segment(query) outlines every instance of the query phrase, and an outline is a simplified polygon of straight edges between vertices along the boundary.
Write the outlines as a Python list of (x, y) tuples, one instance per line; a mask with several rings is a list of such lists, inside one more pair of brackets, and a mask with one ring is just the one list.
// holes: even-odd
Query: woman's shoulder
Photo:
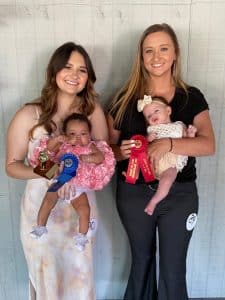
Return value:
[(95, 107), (93, 113), (90, 115), (88, 117), (91, 123), (92, 127), (92, 138), (96, 140), (102, 139), (103, 140), (108, 140), (108, 130), (106, 121), (105, 114), (102, 107), (101, 107), (100, 103), (96, 101), (95, 103)]
[(187, 95), (188, 93), (189, 97), (191, 95), (201, 95), (199, 94), (203, 95), (200, 89), (194, 86), (187, 86), (187, 90), (184, 89), (179, 87), (176, 88), (176, 94), (177, 96), (182, 95)]
[(94, 101), (94, 106), (93, 110), (89, 116), (88, 114), (88, 117), (90, 120), (94, 117), (102, 114), (103, 113), (103, 109), (99, 101), (97, 100)]
[(199, 105), (206, 105), (207, 103), (207, 102), (204, 95), (200, 89), (194, 86), (188, 86), (186, 92), (184, 89), (178, 88), (176, 89), (175, 100), (183, 102), (187, 104), (191, 105), (194, 103), (199, 103)]
[[(176, 98), (175, 96), (174, 101), (172, 104), (173, 118), (171, 119), (175, 120), (183, 120), (186, 125), (191, 123), (192, 122), (194, 117), (201, 112), (209, 109), (209, 107), (208, 103), (203, 94), (199, 88), (193, 86), (189, 86), (187, 90), (188, 91), (186, 91), (179, 89), (176, 92)], [(182, 114), (183, 118), (179, 119)]]
[(204, 97), (203, 94), (200, 89), (194, 86), (189, 86), (188, 88), (188, 92), (190, 96), (195, 96), (200, 97), (198, 96)]
[(94, 104), (94, 111), (95, 111), (98, 110), (96, 111), (101, 110), (102, 111), (103, 110), (102, 105), (98, 99), (95, 99)]
[(188, 99), (190, 103), (190, 105), (194, 104), (195, 107), (201, 109), (201, 110), (208, 109), (208, 104), (206, 99), (204, 95), (200, 89), (196, 87), (190, 86), (188, 89), (188, 95), (189, 95)]
[(38, 105), (27, 104), (25, 105), (19, 109), (18, 110), (14, 116), (12, 121), (18, 121), (23, 123), (24, 122), (32, 126), (32, 124), (36, 123), (39, 117), (40, 111), (40, 109)]

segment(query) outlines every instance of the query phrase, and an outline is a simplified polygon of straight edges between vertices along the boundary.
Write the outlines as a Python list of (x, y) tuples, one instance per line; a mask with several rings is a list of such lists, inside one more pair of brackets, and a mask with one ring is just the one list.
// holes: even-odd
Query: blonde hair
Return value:
[(130, 75), (127, 82), (125, 84), (119, 91), (114, 98), (110, 108), (110, 113), (115, 114), (115, 120), (114, 118), (115, 125), (119, 125), (124, 115), (126, 109), (129, 103), (138, 101), (137, 99), (143, 98), (146, 93), (146, 82), (148, 78), (148, 74), (144, 66), (143, 59), (142, 50), (144, 41), (148, 35), (157, 32), (163, 32), (167, 33), (170, 37), (173, 43), (175, 49), (176, 59), (171, 69), (172, 78), (175, 86), (180, 88), (184, 90), (187, 95), (187, 84), (182, 80), (181, 75), (181, 64), (180, 49), (177, 37), (173, 29), (167, 24), (163, 23), (164, 24), (155, 24), (148, 27), (143, 33), (139, 41), (138, 46), (137, 52)]

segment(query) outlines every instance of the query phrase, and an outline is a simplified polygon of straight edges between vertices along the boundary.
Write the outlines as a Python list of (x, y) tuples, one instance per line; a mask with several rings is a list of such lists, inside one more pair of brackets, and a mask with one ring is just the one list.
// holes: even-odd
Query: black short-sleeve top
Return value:
[[(194, 87), (188, 87), (188, 95), (181, 88), (176, 88), (175, 94), (170, 104), (172, 109), (171, 120), (173, 122), (177, 121), (181, 121), (187, 126), (193, 123), (195, 116), (205, 110), (209, 109), (208, 105), (203, 95), (200, 90)], [(137, 103), (135, 100), (134, 103), (129, 104), (120, 125), (114, 128), (121, 131), (120, 140), (129, 139), (136, 134), (146, 135), (146, 129), (147, 125), (142, 112), (140, 114), (137, 110)], [(192, 181), (196, 179), (196, 166), (195, 168), (196, 159), (193, 157), (189, 157), (187, 165), (183, 169), (177, 176), (176, 181), (183, 182)], [(125, 160), (118, 162), (118, 174), (121, 179), (125, 177), (121, 175), (122, 171), (126, 171), (128, 164), (128, 160)], [(136, 182), (142, 182), (143, 178), (140, 173), (140, 179)]]

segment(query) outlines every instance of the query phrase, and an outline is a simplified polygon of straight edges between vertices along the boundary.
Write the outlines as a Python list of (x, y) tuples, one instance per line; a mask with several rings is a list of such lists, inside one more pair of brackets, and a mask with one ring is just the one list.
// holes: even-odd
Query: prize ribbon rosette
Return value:
[(56, 178), (54, 183), (49, 187), (48, 192), (55, 192), (67, 182), (71, 180), (76, 174), (76, 172), (78, 165), (78, 159), (74, 154), (70, 153), (66, 153), (60, 158), (60, 162), (63, 162), (63, 169), (61, 173)]
[(142, 173), (145, 181), (148, 182), (154, 181), (155, 179), (152, 169), (152, 168), (146, 153), (148, 143), (146, 138), (144, 136), (140, 135), (135, 135), (130, 138), (135, 141), (135, 146), (131, 148), (131, 152), (129, 160), (128, 168), (126, 174), (126, 182), (128, 183), (135, 184), (136, 181), (139, 175), (140, 169)]

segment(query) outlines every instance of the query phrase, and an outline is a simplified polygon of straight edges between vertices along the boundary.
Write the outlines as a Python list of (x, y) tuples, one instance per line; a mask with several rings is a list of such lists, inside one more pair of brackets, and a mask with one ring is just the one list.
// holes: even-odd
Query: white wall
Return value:
[[(7, 178), (4, 173), (5, 135), (8, 123), (15, 111), (24, 103), (38, 96), (44, 81), (46, 65), (53, 50), (61, 44), (71, 40), (81, 44), (88, 50), (96, 70), (98, 80), (96, 86), (104, 106), (108, 103), (115, 90), (125, 81), (130, 70), (132, 60), (140, 34), (149, 24), (167, 22), (174, 27), (180, 40), (183, 56), (183, 73), (185, 80), (201, 89), (208, 100), (217, 140), (217, 151), (216, 156), (198, 159), (198, 182), (200, 198), (200, 209), (198, 225), (194, 233), (188, 255), (188, 289), (191, 297), (225, 297), (225, 249), (224, 245), (225, 213), (225, 159), (224, 155), (225, 139), (225, 121), (224, 117), (225, 83), (225, 0), (183, 0), (141, 1), (129, 0), (82, 0), (50, 0), (0, 0), (0, 167), (0, 240), (0, 300), (22, 299), (27, 299), (27, 273), (19, 236), (19, 224), (20, 198), (25, 183)], [(117, 214), (113, 195), (114, 183), (98, 194), (100, 224), (95, 251), (95, 272), (97, 295), (99, 299), (117, 299), (122, 298), (129, 267), (129, 250), (126, 237)]]

